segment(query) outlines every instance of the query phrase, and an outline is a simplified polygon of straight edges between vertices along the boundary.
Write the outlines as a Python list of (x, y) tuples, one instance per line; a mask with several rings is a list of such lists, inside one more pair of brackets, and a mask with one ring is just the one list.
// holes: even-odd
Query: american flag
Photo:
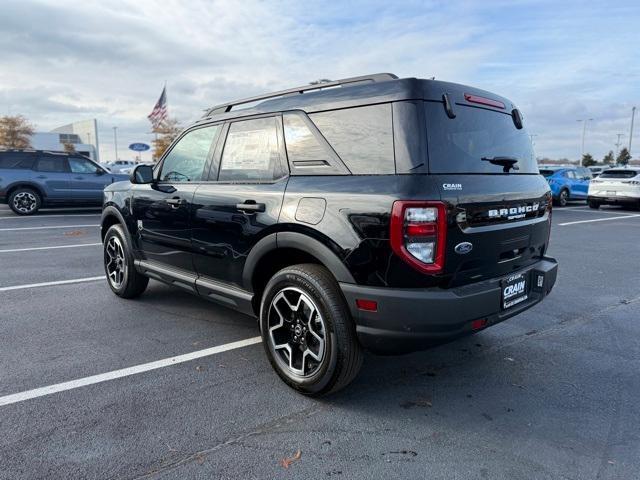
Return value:
[(151, 113), (148, 116), (148, 118), (152, 124), (153, 130), (157, 130), (163, 123), (167, 118), (168, 114), (167, 113), (166, 88), (166, 85), (163, 89), (161, 94)]

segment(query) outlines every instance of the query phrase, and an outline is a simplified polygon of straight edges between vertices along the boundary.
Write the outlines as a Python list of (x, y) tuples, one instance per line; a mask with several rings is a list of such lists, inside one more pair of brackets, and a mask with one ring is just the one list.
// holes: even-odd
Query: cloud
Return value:
[(76, 120), (97, 117), (100, 126), (102, 158), (113, 158), (112, 126), (119, 126), (119, 144), (151, 140), (146, 117), (167, 81), (170, 113), (186, 124), (201, 115), (203, 109), (224, 101), (305, 83), (318, 78), (338, 78), (388, 70), (403, 76), (432, 77), (477, 86), (512, 98), (522, 109), (540, 155), (576, 158), (580, 149), (580, 118), (595, 118), (588, 131), (587, 148), (599, 158), (614, 146), (615, 133), (627, 131), (631, 105), (640, 102), (637, 22), (640, 14), (635, 2), (619, 2), (615, 5), (541, 1), (384, 2), (380, 1), (333, 2), (257, 1), (168, 1), (164, 2), (117, 0), (111, 2), (4, 0), (0, 7), (0, 112), (24, 113), (43, 130)]

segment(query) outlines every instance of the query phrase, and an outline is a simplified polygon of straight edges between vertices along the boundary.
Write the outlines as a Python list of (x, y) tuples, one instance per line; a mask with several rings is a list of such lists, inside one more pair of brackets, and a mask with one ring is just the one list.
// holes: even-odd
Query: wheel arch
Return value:
[(46, 200), (46, 195), (44, 189), (36, 183), (31, 182), (27, 181), (21, 181), (13, 184), (8, 187), (6, 191), (6, 195), (7, 203), (11, 194), (16, 190), (22, 187), (30, 188), (36, 191), (40, 196), (42, 201)]
[(312, 263), (324, 266), (338, 282), (355, 283), (354, 278), (340, 258), (327, 246), (318, 240), (297, 232), (277, 232), (262, 238), (252, 249), (245, 263), (243, 273), (243, 286), (246, 290), (254, 292), (253, 302), (254, 309), (257, 313), (264, 288), (271, 277), (278, 271), (285, 267), (301, 263)]
[(101, 220), (101, 224), (100, 233), (101, 239), (103, 242), (107, 231), (113, 225), (117, 224), (121, 224), (126, 233), (128, 233), (126, 222), (123, 216), (119, 210), (113, 206), (106, 206), (103, 210)]

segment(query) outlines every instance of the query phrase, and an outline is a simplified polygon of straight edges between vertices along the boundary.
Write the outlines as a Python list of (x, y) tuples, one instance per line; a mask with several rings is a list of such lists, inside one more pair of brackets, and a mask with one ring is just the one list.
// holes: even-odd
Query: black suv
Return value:
[(539, 173), (521, 114), (507, 99), (470, 87), (444, 82), (379, 74), (296, 88), (214, 107), (180, 135), (155, 168), (143, 165), (133, 170), (131, 180), (106, 187), (102, 223), (105, 268), (112, 291), (125, 299), (141, 295), (150, 278), (163, 281), (258, 318), (265, 349), (273, 368), (288, 385), (306, 394), (323, 394), (346, 386), (361, 368), (363, 348), (381, 354), (407, 353), (468, 335), (509, 318), (543, 300), (556, 281), (557, 261), (546, 256), (551, 222), (551, 196), (547, 182)]

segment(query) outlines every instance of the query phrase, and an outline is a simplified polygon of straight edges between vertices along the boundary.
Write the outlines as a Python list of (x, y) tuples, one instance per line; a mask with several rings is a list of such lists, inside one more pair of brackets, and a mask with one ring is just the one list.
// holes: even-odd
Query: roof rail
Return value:
[(369, 82), (379, 82), (397, 79), (398, 77), (391, 73), (379, 73), (369, 75), (347, 78), (334, 81), (311, 84), (289, 89), (261, 95), (247, 98), (215, 106), (206, 110), (205, 117), (215, 113), (225, 113), (231, 111), (233, 107), (240, 105), (283, 96), (295, 94), (302, 94), (309, 91), (318, 90), (330, 87), (343, 86), (356, 83)]

